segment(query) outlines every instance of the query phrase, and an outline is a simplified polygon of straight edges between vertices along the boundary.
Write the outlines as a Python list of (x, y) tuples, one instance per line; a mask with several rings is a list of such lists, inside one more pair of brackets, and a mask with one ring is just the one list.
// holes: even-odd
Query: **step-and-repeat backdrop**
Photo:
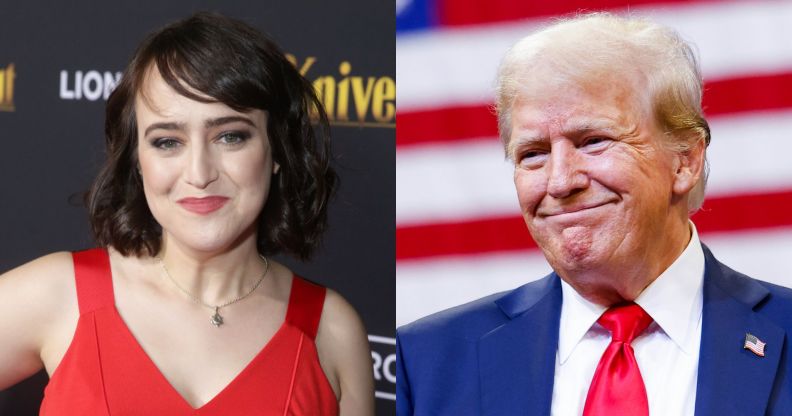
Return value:
[[(309, 264), (281, 258), (297, 272), (335, 289), (348, 299), (361, 314), (369, 334), (376, 382), (378, 415), (394, 415), (395, 363), (394, 329), (395, 219), (395, 21), (393, 4), (363, 0), (266, 2), (237, 0), (221, 2), (179, 0), (154, 2), (47, 2), (5, 1), (0, 4), (0, 177), (2, 200), (0, 204), (0, 273), (49, 252), (93, 247), (81, 195), (88, 189), (104, 157), (103, 129), (105, 100), (119, 80), (122, 70), (145, 34), (203, 9), (242, 19), (271, 36), (292, 57), (296, 66), (317, 87), (331, 119), (336, 166), (342, 185), (330, 209), (330, 225), (321, 250)], [(0, 394), (0, 415), (36, 415), (47, 376), (44, 372)]]

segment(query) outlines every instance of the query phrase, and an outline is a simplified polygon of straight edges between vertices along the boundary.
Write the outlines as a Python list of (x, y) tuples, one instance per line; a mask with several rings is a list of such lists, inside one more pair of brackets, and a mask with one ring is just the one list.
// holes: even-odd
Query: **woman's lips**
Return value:
[(184, 198), (177, 201), (182, 207), (191, 212), (204, 215), (218, 210), (224, 206), (229, 199), (229, 198), (221, 196), (210, 196), (208, 197), (196, 198), (192, 197)]

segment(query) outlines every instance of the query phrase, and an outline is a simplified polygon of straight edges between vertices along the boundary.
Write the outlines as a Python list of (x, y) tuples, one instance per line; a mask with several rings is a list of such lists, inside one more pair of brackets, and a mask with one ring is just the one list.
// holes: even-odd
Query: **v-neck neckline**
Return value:
[(236, 385), (240, 379), (244, 377), (257, 363), (263, 359), (268, 351), (275, 342), (280, 340), (286, 332), (287, 323), (285, 319), (281, 324), (279, 328), (267, 342), (253, 357), (225, 386), (204, 404), (196, 408), (176, 389), (146, 351), (134, 335), (114, 305), (113, 308), (113, 314), (119, 325), (123, 330), (129, 344), (131, 344), (143, 361), (156, 376), (160, 383), (164, 384), (171, 393), (176, 397), (180, 404), (194, 412), (199, 412), (211, 405), (220, 400), (225, 393)]
[(217, 393), (202, 405), (196, 408), (176, 389), (142, 346), (121, 315), (116, 305), (115, 284), (110, 253), (107, 251), (108, 261), (108, 272), (110, 279), (112, 299), (112, 309), (114, 317), (118, 322), (129, 342), (142, 358), (145, 363), (156, 376), (160, 383), (164, 384), (180, 404), (193, 412), (199, 412), (220, 400), (223, 395), (237, 384), (239, 379), (246, 375), (257, 363), (263, 359), (268, 349), (286, 333), (285, 328), (289, 325), (287, 320), (291, 306), (292, 294), (295, 288), (294, 283), (297, 278), (292, 272), (289, 293), (284, 320), (269, 340), (264, 344), (247, 364)]

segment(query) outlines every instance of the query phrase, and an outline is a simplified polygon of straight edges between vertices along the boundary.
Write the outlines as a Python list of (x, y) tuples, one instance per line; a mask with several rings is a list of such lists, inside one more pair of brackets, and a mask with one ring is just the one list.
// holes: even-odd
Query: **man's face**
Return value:
[(662, 146), (663, 134), (652, 117), (648, 100), (637, 92), (647, 90), (638, 83), (611, 76), (588, 83), (541, 83), (525, 91), (516, 101), (512, 111), (512, 131), (508, 151), (515, 165), (514, 180), (523, 216), (531, 234), (555, 270), (559, 273), (634, 267), (639, 268), (640, 261), (654, 258), (650, 253), (664, 245), (655, 245), (674, 215), (678, 215), (679, 196), (674, 194), (674, 172), (677, 168), (675, 155)]

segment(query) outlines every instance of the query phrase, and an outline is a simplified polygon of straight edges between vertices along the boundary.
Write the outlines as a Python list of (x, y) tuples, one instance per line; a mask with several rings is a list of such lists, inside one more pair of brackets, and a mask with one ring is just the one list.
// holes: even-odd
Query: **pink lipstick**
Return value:
[(229, 199), (229, 198), (221, 196), (209, 196), (200, 198), (190, 197), (184, 198), (177, 201), (182, 207), (191, 212), (203, 215), (205, 215), (218, 210), (224, 206)]

